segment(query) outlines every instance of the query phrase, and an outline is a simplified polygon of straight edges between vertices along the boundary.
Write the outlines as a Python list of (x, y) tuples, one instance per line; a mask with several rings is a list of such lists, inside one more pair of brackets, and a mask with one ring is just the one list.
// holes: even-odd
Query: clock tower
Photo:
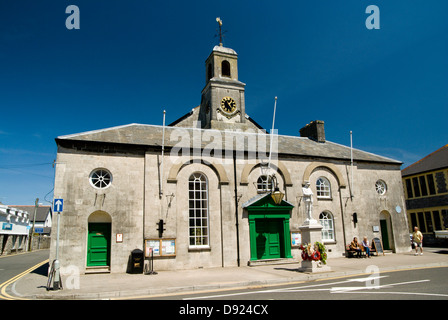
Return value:
[(237, 53), (232, 49), (223, 47), (221, 42), (220, 45), (214, 47), (212, 52), (207, 59), (205, 63), (206, 75), (206, 85), (202, 91), (202, 95), (199, 116), (202, 128), (206, 128), (222, 130), (227, 129), (246, 129), (245, 104), (244, 91), (246, 85), (238, 80), (238, 76)]

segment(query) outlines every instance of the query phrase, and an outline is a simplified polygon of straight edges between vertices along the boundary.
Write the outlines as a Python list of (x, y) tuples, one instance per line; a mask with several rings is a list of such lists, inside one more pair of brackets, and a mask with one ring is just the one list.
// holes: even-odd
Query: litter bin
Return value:
[(144, 258), (143, 251), (139, 249), (134, 249), (131, 253), (129, 257), (128, 265), (128, 269), (127, 272), (129, 273), (136, 274), (143, 273), (144, 262)]

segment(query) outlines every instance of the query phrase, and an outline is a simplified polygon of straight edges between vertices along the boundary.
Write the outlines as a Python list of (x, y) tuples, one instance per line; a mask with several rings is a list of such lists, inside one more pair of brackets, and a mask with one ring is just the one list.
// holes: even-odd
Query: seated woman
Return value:
[(357, 237), (354, 237), (354, 238), (350, 245), (350, 250), (353, 250), (357, 252), (357, 256), (360, 257), (361, 255), (362, 250), (361, 249), (358, 242)]
[(367, 237), (364, 237), (362, 243), (361, 243), (368, 258), (370, 258), (370, 251), (371, 247), (368, 240), (367, 241)]

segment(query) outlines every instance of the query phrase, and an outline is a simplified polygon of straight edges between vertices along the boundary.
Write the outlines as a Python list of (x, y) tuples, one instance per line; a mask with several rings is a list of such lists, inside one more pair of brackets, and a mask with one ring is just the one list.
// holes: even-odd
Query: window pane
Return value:
[(443, 223), (445, 229), (448, 229), (448, 210), (441, 210), (442, 215), (442, 219)]
[(432, 221), (431, 212), (425, 212), (425, 219), (427, 228), (427, 232), (433, 232), (434, 230)]
[(417, 214), (414, 212), (410, 214), (411, 216), (411, 220), (412, 226), (410, 227), (413, 232), (414, 227), (417, 226), (418, 226), (417, 218)]
[(432, 174), (429, 174), (426, 176), (427, 178), (429, 190), (429, 193), (432, 195), (436, 194), (435, 186), (434, 182), (434, 178)]
[(208, 236), (209, 232), (208, 227), (208, 189), (206, 177), (200, 173), (195, 173), (190, 176), (189, 183), (189, 210), (190, 242), (189, 240), (190, 246), (197, 246), (208, 245)]
[(419, 178), (421, 191), (422, 195), (423, 196), (427, 196), (428, 194), (426, 185), (425, 176), (420, 176)]
[(331, 190), (329, 181), (325, 178), (321, 177), (316, 181), (316, 189), (317, 197), (323, 197), (330, 198), (331, 194)]
[(406, 186), (407, 190), (408, 198), (413, 198), (413, 194), (411, 182), (411, 179), (407, 179), (405, 180), (406, 182)]
[(435, 230), (442, 230), (442, 225), (440, 217), (439, 211), (433, 211), (433, 215)]
[(420, 197), (420, 190), (418, 182), (418, 179), (416, 177), (412, 178), (412, 180), (414, 189), (415, 197)]
[(261, 175), (257, 180), (257, 191), (258, 193), (262, 193), (272, 191), (272, 179), (270, 176), (269, 178), (265, 175)]
[(426, 226), (425, 224), (423, 212), (418, 212), (418, 216), (419, 228), (422, 233), (425, 232), (426, 232)]
[(323, 212), (319, 215), (319, 219), (322, 226), (322, 239), (325, 240), (334, 240), (333, 218), (331, 214), (327, 212)]

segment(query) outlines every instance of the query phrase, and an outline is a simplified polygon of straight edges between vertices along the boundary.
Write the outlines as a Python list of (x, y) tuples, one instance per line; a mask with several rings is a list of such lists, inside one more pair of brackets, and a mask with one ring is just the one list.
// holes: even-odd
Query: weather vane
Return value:
[[(219, 37), (220, 46), (223, 46), (223, 34), (227, 31), (222, 32), (222, 21), (219, 16), (218, 18), (217, 16), (216, 21), (218, 22), (219, 28), (219, 32), (218, 30), (219, 34), (218, 33)], [(216, 38), (216, 35), (215, 36)]]

